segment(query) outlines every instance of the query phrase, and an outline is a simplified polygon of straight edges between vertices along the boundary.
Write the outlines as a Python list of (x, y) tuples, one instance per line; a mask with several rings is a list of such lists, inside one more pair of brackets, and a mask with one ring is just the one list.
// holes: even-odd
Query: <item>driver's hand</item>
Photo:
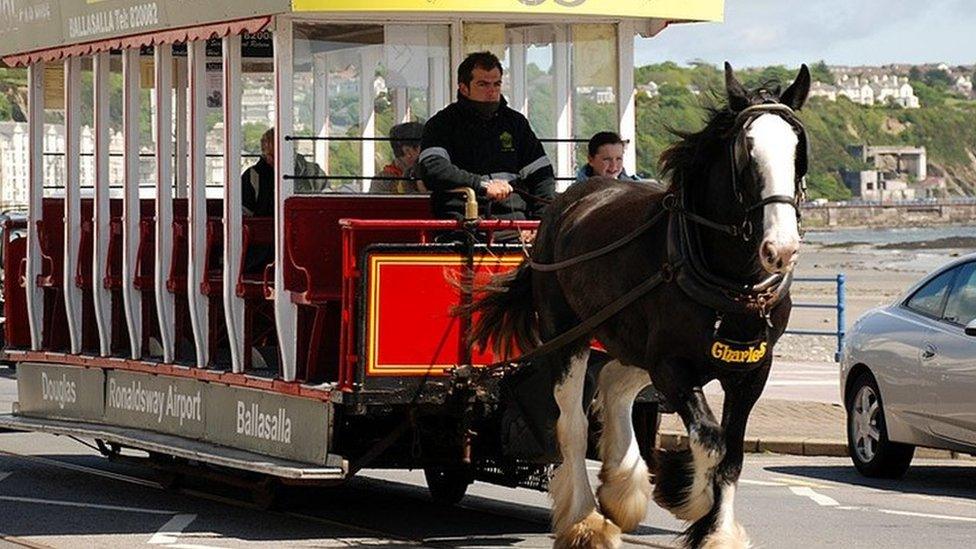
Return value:
[(514, 191), (510, 183), (506, 181), (497, 179), (491, 179), (486, 186), (486, 193), (489, 199), (493, 201), (501, 201), (506, 199)]
[(530, 229), (520, 230), (522, 242), (527, 244), (531, 244), (534, 240), (536, 236), (536, 231)]

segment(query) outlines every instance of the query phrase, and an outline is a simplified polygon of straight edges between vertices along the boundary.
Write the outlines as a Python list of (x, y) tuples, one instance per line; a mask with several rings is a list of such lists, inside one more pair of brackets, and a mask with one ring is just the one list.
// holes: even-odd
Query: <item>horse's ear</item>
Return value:
[(800, 110), (807, 100), (811, 82), (811, 76), (807, 65), (803, 64), (796, 79), (780, 97), (780, 102), (788, 106), (794, 110)]
[(729, 62), (725, 62), (725, 79), (729, 105), (730, 109), (734, 112), (741, 111), (749, 106), (749, 101), (747, 92), (740, 82), (735, 77), (732, 67)]

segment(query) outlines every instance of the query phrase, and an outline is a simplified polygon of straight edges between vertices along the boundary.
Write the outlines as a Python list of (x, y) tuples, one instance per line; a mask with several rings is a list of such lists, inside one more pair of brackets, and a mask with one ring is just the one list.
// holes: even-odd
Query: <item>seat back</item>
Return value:
[(43, 219), (36, 222), (36, 227), (41, 257), (41, 267), (37, 277), (37, 284), (42, 287), (63, 288), (64, 244), (64, 200), (60, 198), (45, 198), (42, 203), (43, 213)]
[[(283, 275), (286, 289), (300, 294), (305, 302), (316, 303), (341, 300), (342, 282), (342, 239), (339, 223), (340, 219), (430, 219), (430, 205), (427, 196), (320, 195), (291, 197), (285, 203), (285, 220), (284, 224), (286, 256)], [(376, 231), (369, 234), (359, 243), (362, 247), (375, 242), (401, 243), (417, 241), (416, 234), (403, 231)]]
[(30, 348), (31, 339), (27, 314), (26, 294), (25, 290), (20, 284), (20, 273), (21, 263), (25, 260), (27, 252), (27, 238), (22, 235), (12, 238), (15, 230), (21, 231), (26, 230), (26, 221), (19, 221), (7, 220), (4, 224), (3, 260), (4, 278), (3, 292), (4, 304), (4, 338), (6, 348)]

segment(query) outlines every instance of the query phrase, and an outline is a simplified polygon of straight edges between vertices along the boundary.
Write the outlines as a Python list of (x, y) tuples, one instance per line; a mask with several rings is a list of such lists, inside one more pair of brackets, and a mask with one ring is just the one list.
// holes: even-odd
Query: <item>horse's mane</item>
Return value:
[[(728, 105), (704, 107), (709, 116), (704, 128), (696, 132), (686, 132), (672, 128), (668, 131), (681, 139), (665, 149), (659, 159), (659, 172), (670, 180), (669, 190), (676, 190), (686, 182), (701, 179), (708, 167), (707, 163), (701, 161), (702, 158), (721, 158), (726, 151), (718, 149), (726, 142), (735, 124), (737, 115)], [(778, 103), (781, 90), (781, 84), (774, 80), (768, 80), (755, 90), (747, 91), (747, 101), (752, 105), (763, 103)], [(711, 96), (713, 106), (719, 102), (718, 97)]]
[(708, 165), (700, 160), (706, 158), (715, 158), (724, 153), (722, 148), (734, 125), (737, 115), (726, 106), (720, 107), (706, 107), (709, 116), (704, 128), (696, 132), (689, 132), (673, 129), (668, 130), (681, 139), (668, 147), (659, 157), (659, 172), (670, 180), (669, 190), (675, 190), (682, 187), (685, 182), (701, 179)]

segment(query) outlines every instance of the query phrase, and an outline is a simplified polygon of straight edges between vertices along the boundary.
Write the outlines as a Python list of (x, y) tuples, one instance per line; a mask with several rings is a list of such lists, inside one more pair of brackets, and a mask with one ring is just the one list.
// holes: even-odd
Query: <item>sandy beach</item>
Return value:
[[(902, 242), (890, 234), (882, 234), (880, 238), (864, 238), (860, 231), (849, 231), (846, 236), (843, 230), (825, 235), (811, 235), (802, 246), (797, 267), (797, 277), (834, 277), (839, 273), (844, 273), (846, 278), (846, 324), (849, 328), (861, 314), (875, 307), (891, 303), (923, 276), (954, 258), (976, 251), (976, 237), (958, 236), (946, 237), (937, 232), (912, 234)], [(837, 338), (816, 336), (788, 336), (783, 338), (775, 349), (775, 355), (790, 360), (833, 361)], [(835, 310), (794, 308), (789, 326), (796, 329), (833, 330), (837, 324)], [(796, 282), (791, 292), (795, 302), (836, 303), (836, 284)]]

